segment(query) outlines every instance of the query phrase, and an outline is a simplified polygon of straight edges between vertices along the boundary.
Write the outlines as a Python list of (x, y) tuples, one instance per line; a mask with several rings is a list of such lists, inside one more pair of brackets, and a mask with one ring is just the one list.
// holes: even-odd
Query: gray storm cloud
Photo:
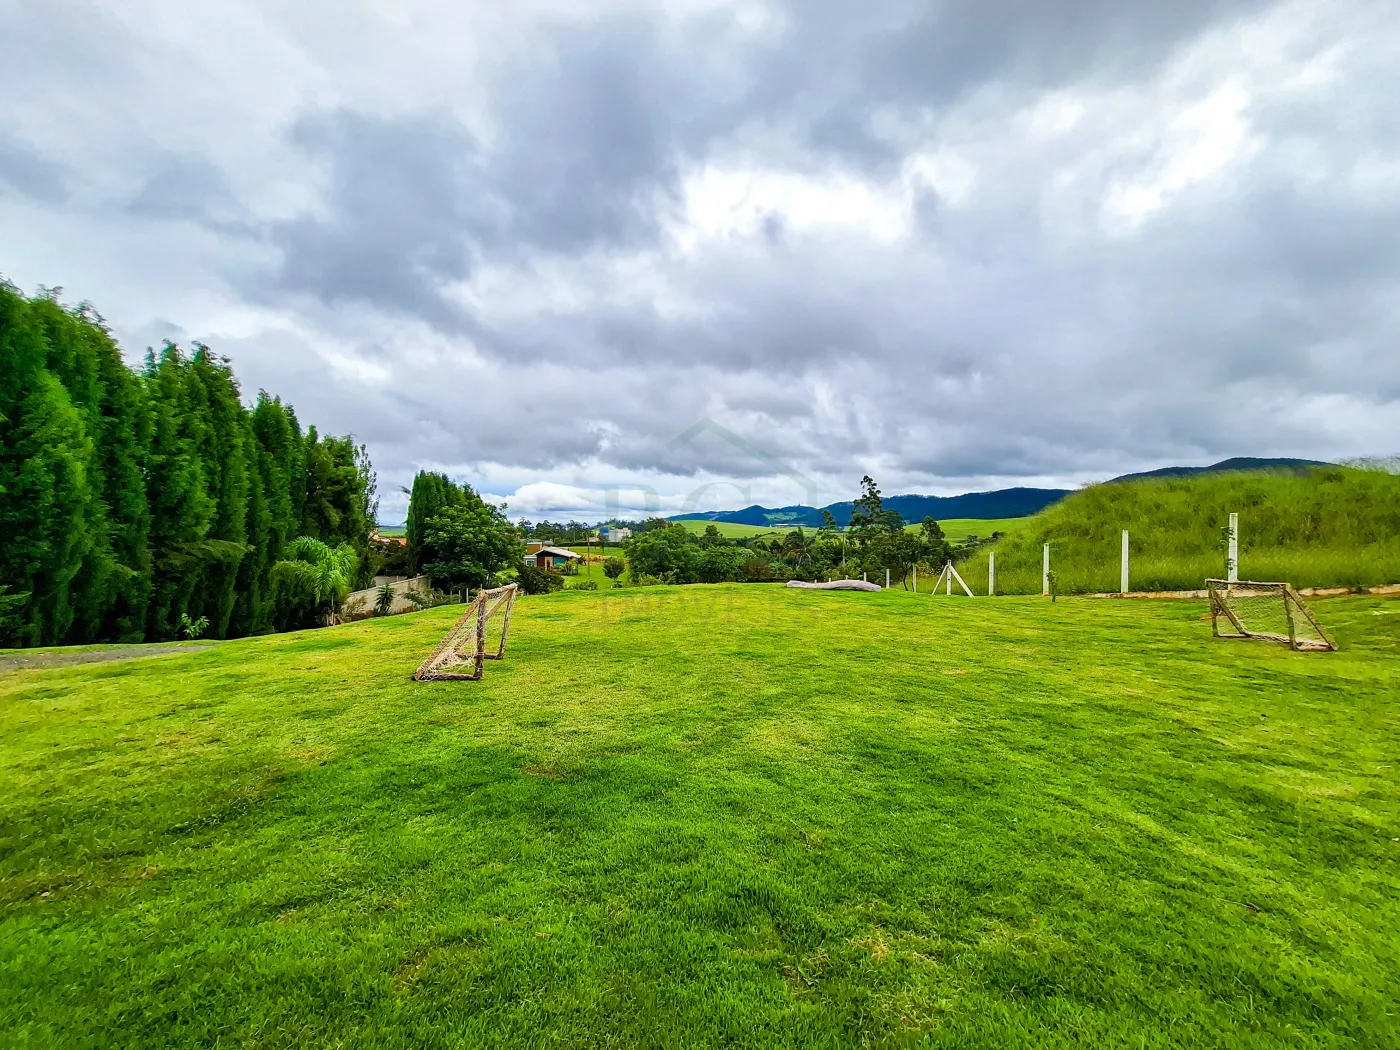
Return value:
[[(888, 491), (950, 492), (992, 484), (1069, 483), (1157, 465), (1243, 455), (1357, 456), (1399, 447), (1400, 128), (1390, 100), (1400, 91), (1400, 9), (1374, 2), (1027, 3), (629, 2), (354, 6), (303, 5), (143, 2), (54, 9), (23, 2), (0, 13), (0, 165), (0, 270), (23, 285), (58, 284), (98, 305), (133, 352), (170, 331), (205, 340), (231, 356), (248, 389), (273, 388), (324, 428), (353, 431), (371, 447), (392, 519), (413, 469), (444, 468), (532, 514), (594, 514), (609, 486), (642, 485), (670, 510), (703, 485), (716, 505), (806, 499), (788, 473), (817, 480), (834, 501), (871, 471)], [(674, 437), (709, 418), (764, 452), (713, 437), (675, 446)]]

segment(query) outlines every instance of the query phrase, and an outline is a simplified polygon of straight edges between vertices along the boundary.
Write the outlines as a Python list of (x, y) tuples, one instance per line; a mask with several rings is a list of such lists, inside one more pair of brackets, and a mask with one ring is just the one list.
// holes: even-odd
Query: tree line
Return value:
[(758, 582), (793, 578), (815, 580), (835, 576), (855, 577), (865, 573), (880, 581), (888, 569), (891, 579), (907, 587), (916, 566), (934, 569), (968, 554), (966, 546), (954, 547), (932, 517), (911, 531), (899, 513), (886, 507), (876, 482), (866, 475), (848, 527), (842, 530), (829, 510), (823, 512), (823, 525), (817, 530), (794, 529), (782, 536), (726, 539), (712, 523), (699, 536), (678, 523), (658, 518), (634, 524), (634, 536), (625, 544), (628, 574), (635, 583), (674, 583)]
[(306, 575), (277, 570), (288, 561), (306, 560), (309, 545), (292, 546), (300, 536), (341, 551), (342, 588), (374, 574), (368, 545), (376, 508), (374, 472), (363, 446), (301, 426), (291, 406), (264, 392), (247, 406), (228, 360), (199, 343), (187, 352), (172, 343), (147, 353), (141, 368), (128, 367), (108, 327), (90, 305), (64, 306), (53, 289), (29, 297), (0, 280), (0, 645), (24, 646), (165, 640), (189, 633), (192, 622), (219, 639), (315, 624), (320, 614), (315, 590), (303, 585)]

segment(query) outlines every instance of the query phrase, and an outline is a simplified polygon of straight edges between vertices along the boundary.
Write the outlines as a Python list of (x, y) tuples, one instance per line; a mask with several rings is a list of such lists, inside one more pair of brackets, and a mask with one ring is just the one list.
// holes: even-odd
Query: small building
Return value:
[(604, 526), (599, 530), (599, 534), (605, 543), (619, 544), (630, 539), (633, 533), (630, 528), (614, 526)]
[(536, 542), (527, 543), (527, 550), (524, 560), (525, 564), (542, 568), (554, 568), (567, 562), (583, 560), (583, 556), (567, 549), (552, 546)]

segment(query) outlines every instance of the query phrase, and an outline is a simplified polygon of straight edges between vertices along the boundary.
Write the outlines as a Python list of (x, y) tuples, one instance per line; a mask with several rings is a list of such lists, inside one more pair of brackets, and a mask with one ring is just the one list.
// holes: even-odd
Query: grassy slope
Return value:
[(1400, 790), (1396, 776), (1400, 603), (1353, 597), (1320, 604), (1344, 651), (1309, 657), (1259, 643), (1212, 642), (1201, 603), (938, 599), (729, 586), (526, 597), (517, 606), (510, 654), (479, 683), (413, 684), (407, 676), (456, 614), (448, 608), (324, 631), (223, 643), (206, 653), (0, 675), (0, 1042), (25, 1046), (704, 1046), (1393, 1046), (1400, 970)]
[[(999, 593), (1040, 593), (1042, 543), (1052, 543), (1052, 563), (1064, 593), (1117, 591), (1119, 584), (1121, 529), (1131, 530), (1132, 588), (1139, 590), (1200, 588), (1206, 578), (1225, 574), (1222, 531), (1232, 510), (1240, 513), (1241, 579), (1289, 581), (1298, 586), (1373, 585), (1400, 582), (1400, 475), (1330, 468), (1306, 474), (1231, 473), (1192, 478), (1151, 480), (1094, 486), (1078, 492), (1010, 530), (995, 548)], [(959, 568), (977, 593), (986, 593), (987, 555), (982, 551)]]

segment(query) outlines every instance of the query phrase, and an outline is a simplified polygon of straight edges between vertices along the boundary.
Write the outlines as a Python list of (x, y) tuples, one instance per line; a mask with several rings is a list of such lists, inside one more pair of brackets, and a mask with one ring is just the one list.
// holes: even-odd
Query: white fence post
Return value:
[(913, 568), (913, 590), (917, 595), (918, 589), (918, 573), (917, 564)]
[(989, 552), (988, 579), (988, 596), (992, 596), (995, 592), (995, 552)]
[(886, 581), (885, 588), (888, 589), (890, 588), (891, 580), (891, 573), (889, 568), (887, 568), (886, 573)]
[(1120, 593), (1127, 594), (1130, 588), (1130, 565), (1129, 530), (1122, 530), (1121, 568), (1120, 579)]
[(1227, 582), (1237, 582), (1238, 578), (1238, 513), (1232, 512), (1229, 517), (1227, 565)]
[(1048, 596), (1050, 592), (1050, 584), (1049, 580), (1050, 566), (1050, 543), (1044, 543), (1043, 552), (1042, 594), (1042, 596)]

